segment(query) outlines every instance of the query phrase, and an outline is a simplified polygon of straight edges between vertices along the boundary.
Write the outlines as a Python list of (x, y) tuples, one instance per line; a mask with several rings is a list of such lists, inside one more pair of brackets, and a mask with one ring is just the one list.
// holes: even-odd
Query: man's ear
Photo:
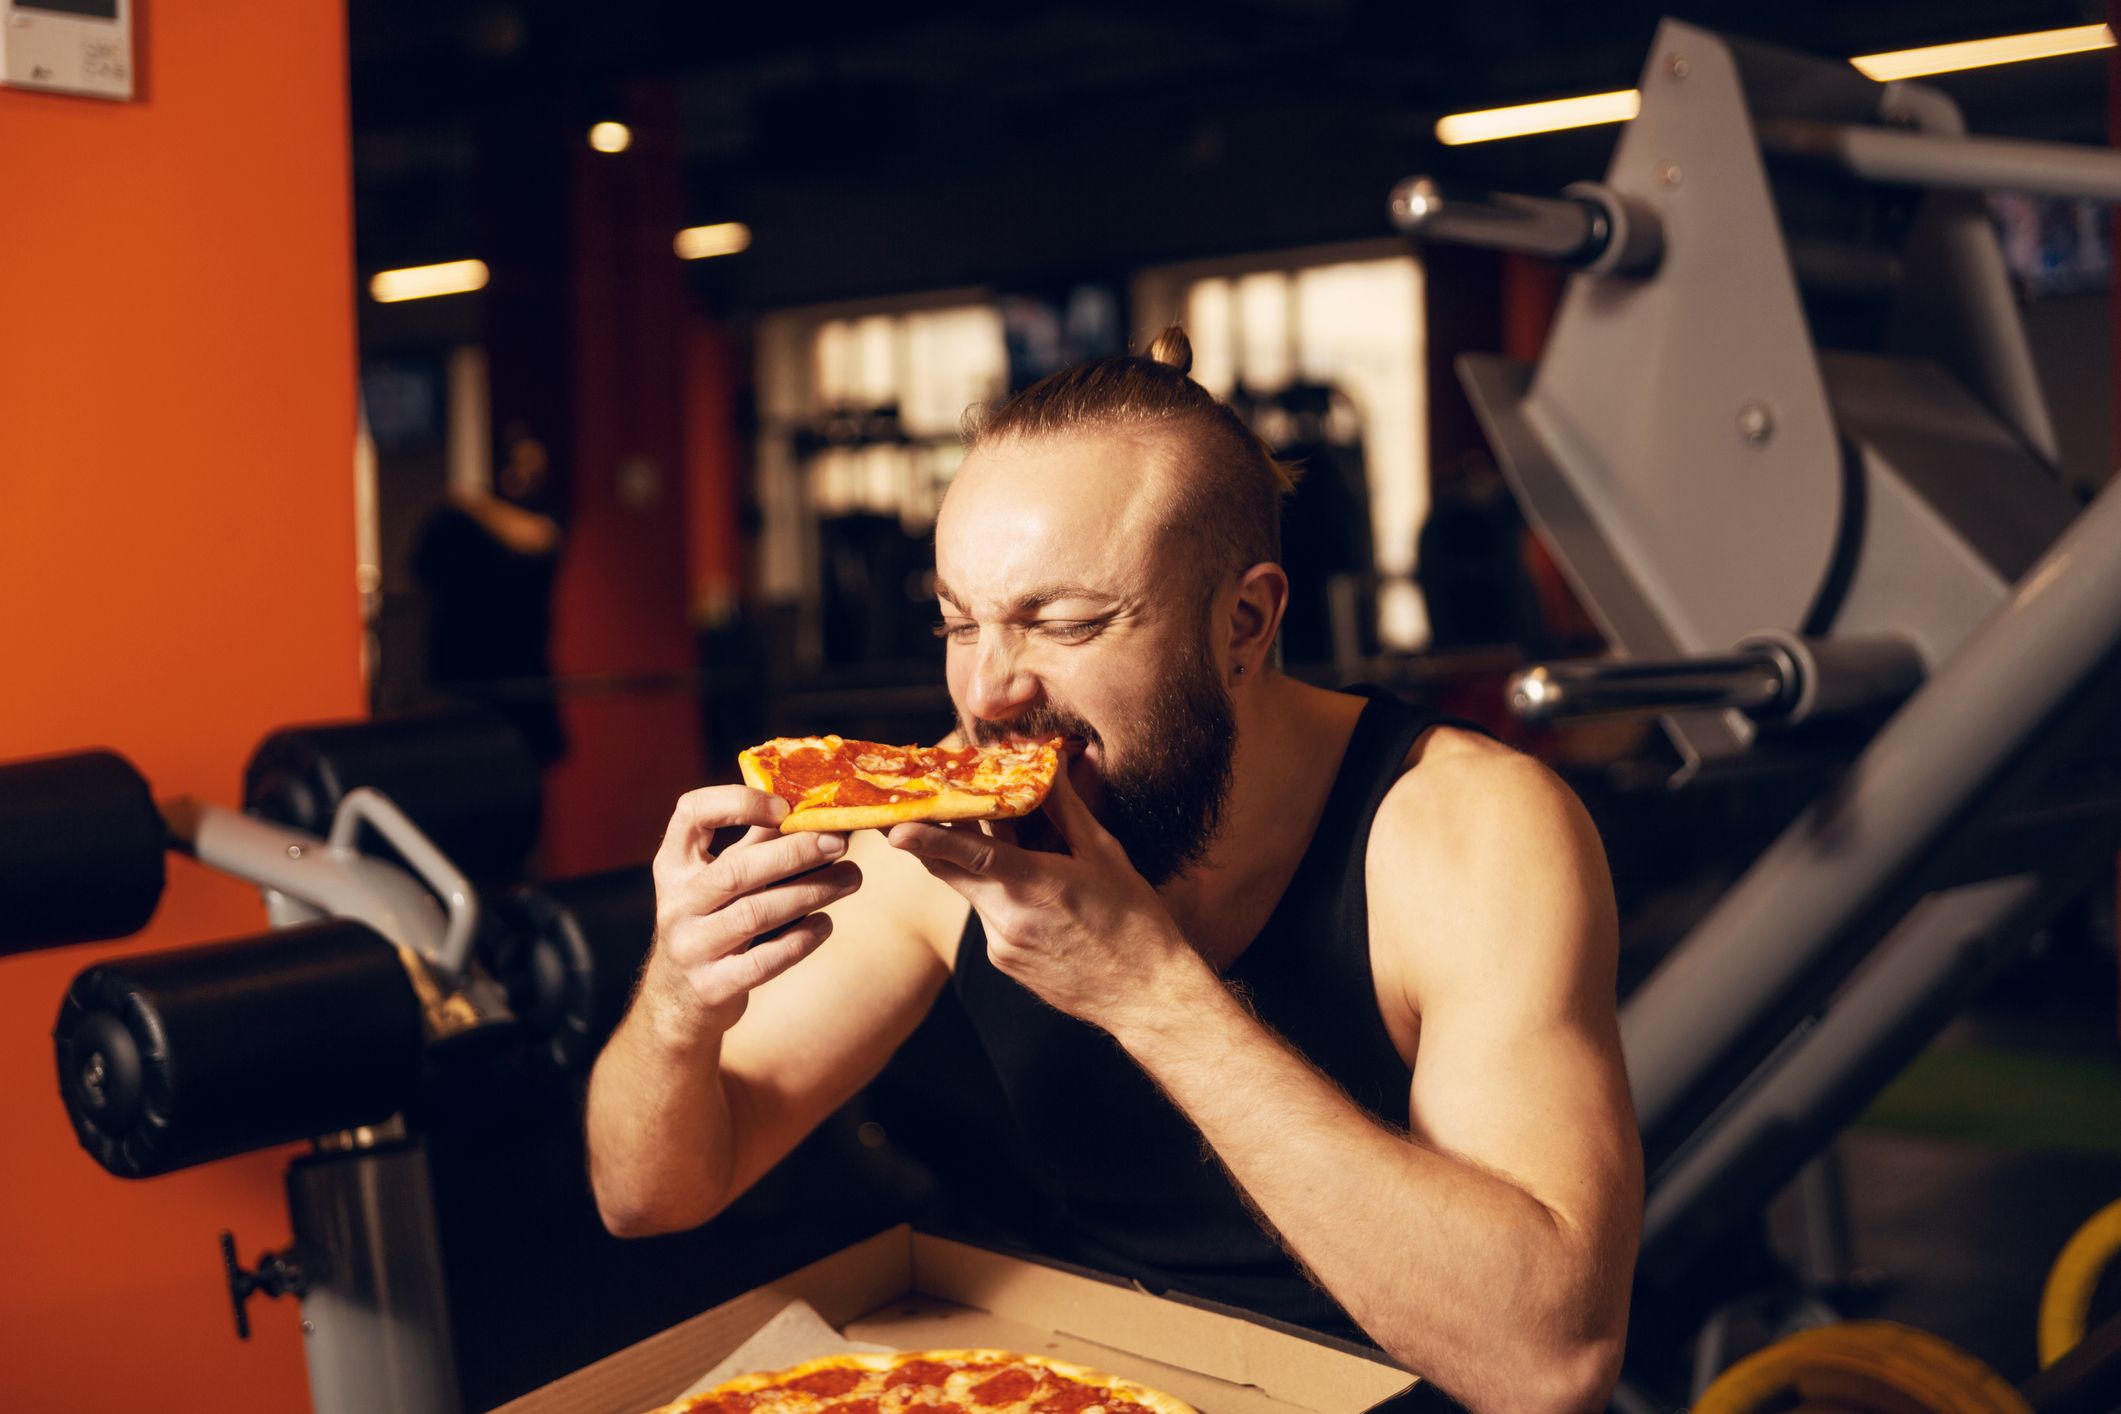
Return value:
[(1289, 584), (1285, 571), (1277, 564), (1262, 561), (1240, 575), (1227, 620), (1228, 637), (1226, 647), (1233, 672), (1241, 678), (1258, 678), (1270, 664), (1273, 646), (1288, 604)]

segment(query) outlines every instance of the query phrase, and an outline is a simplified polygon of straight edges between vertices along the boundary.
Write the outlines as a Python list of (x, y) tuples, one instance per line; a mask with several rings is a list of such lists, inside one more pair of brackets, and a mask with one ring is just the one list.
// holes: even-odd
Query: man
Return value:
[[(1532, 760), (1401, 705), (1304, 686), (1271, 666), (1288, 585), (1275, 560), (1276, 509), (1289, 480), (1236, 418), (1184, 375), (1191, 354), (1175, 329), (1146, 357), (1102, 359), (1044, 380), (980, 426), (936, 527), (948, 683), (965, 738), (1066, 737), (1071, 756), (1043, 812), (1017, 832), (913, 823), (849, 836), (774, 833), (785, 804), (741, 787), (706, 788), (681, 798), (656, 861), (658, 936), (633, 1007), (596, 1067), (587, 1115), (592, 1178), (607, 1225), (625, 1235), (684, 1229), (718, 1212), (876, 1074), (946, 986), (955, 987), (1003, 1084), (1068, 1256), (1319, 1325), (1344, 1315), (1408, 1368), (1478, 1409), (1596, 1409), (1617, 1379), (1641, 1200), (1640, 1156), (1617, 1039), (1613, 902), (1596, 834), (1568, 791)], [(708, 837), (728, 824), (754, 827), (717, 859)]]
[[(502, 440), (503, 457), (493, 493), (453, 487), (417, 532), (410, 568), (427, 597), (426, 672), (428, 685), (444, 695), (463, 693), (513, 723), (541, 765), (564, 757), (568, 742), (553, 698), (542, 690), (551, 673), (550, 650), (553, 593), (565, 535), (554, 513), (548, 452), (524, 424), (511, 423)], [(517, 695), (496, 695), (496, 686), (515, 686)], [(519, 695), (526, 684), (536, 695)]]

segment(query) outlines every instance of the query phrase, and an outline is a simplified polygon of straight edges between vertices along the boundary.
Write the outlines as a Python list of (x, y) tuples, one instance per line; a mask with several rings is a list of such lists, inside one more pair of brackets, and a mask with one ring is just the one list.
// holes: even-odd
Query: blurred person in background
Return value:
[(552, 692), (550, 650), (553, 592), (565, 539), (552, 494), (550, 457), (544, 444), (519, 422), (507, 427), (493, 493), (452, 488), (418, 531), (412, 558), (412, 572), (425, 593), (427, 607), (426, 678), (435, 692), (485, 705), (517, 726), (541, 765), (563, 757), (568, 745)]

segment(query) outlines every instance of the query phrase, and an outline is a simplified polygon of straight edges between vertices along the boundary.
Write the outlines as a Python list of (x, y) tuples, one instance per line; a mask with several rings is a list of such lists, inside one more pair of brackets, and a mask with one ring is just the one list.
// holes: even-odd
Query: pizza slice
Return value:
[(748, 786), (781, 796), (792, 808), (779, 827), (782, 832), (886, 828), (899, 822), (1013, 818), (1029, 814), (1043, 803), (1060, 765), (1060, 740), (1019, 740), (991, 746), (956, 748), (887, 745), (828, 736), (776, 738), (739, 754), (739, 767)]

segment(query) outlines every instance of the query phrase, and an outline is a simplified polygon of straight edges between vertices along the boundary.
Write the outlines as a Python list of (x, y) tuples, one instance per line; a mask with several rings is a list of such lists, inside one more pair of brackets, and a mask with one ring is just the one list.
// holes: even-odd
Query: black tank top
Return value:
[[(1255, 1218), (1195, 1127), (1106, 1033), (1048, 1006), (989, 962), (980, 918), (971, 916), (958, 953), (953, 984), (1017, 1121), (1026, 1181), (1036, 1186), (1030, 1241), (1055, 1257), (1137, 1280), (1153, 1290), (1175, 1289), (1341, 1336), (1363, 1339), (1339, 1305), (1310, 1282)], [(1407, 1126), (1411, 1071), (1390, 1040), (1378, 1008), (1369, 951), (1364, 860), (1373, 817), (1418, 736), (1435, 724), (1478, 728), (1361, 687), (1366, 697), (1314, 836), (1265, 926), (1223, 976), (1244, 991), (1262, 1021), (1297, 1048), (1367, 1111), (1395, 1129)]]

